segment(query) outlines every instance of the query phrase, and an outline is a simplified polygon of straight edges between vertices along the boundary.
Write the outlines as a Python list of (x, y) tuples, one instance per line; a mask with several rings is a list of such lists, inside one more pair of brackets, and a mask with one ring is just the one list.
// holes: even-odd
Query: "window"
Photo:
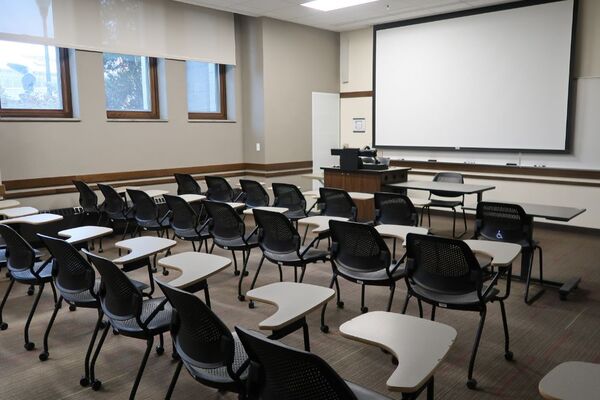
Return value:
[(72, 118), (71, 94), (68, 57), (68, 50), (51, 46), (4, 41), (0, 41), (0, 116), (7, 117), (45, 117)]
[(159, 119), (156, 59), (147, 57), (128, 55), (105, 53), (103, 58), (104, 64), (104, 77), (107, 118)]
[(223, 65), (199, 62), (195, 61), (186, 61), (187, 77), (188, 115), (189, 119), (227, 119), (227, 114), (225, 80), (225, 66)]

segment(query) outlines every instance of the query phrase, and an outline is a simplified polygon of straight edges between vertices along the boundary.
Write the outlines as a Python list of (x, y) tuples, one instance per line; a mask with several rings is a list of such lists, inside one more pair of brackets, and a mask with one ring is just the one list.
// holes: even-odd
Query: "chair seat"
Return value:
[[(276, 253), (264, 251), (264, 255), (271, 261), (277, 263), (279, 262), (285, 265), (303, 265), (314, 262), (328, 259), (329, 255), (328, 251), (316, 249), (311, 247), (306, 252), (302, 258), (299, 257), (297, 252), (283, 253)], [(305, 251), (308, 246), (302, 246), (299, 251), (300, 254)]]
[(460, 206), (463, 204), (462, 201), (458, 200), (446, 200), (434, 199), (430, 199), (430, 203), (426, 206), (433, 207), (440, 207), (451, 208)]
[[(150, 335), (154, 335), (168, 331), (170, 327), (172, 315), (172, 306), (167, 302), (164, 306), (163, 310), (159, 311), (156, 316), (152, 319), (148, 325), (148, 330), (150, 331)], [(127, 336), (138, 337), (145, 337), (145, 333), (135, 318), (122, 321), (120, 320), (110, 319), (110, 322), (114, 329)], [(144, 300), (140, 319), (143, 323), (148, 317), (166, 298), (163, 297)]]
[[(51, 282), (52, 280), (52, 262), (48, 262), (41, 271), (37, 272), (41, 279), (39, 279), (32, 273), (30, 269), (20, 271), (16, 271), (12, 270), (10, 272), (12, 277), (17, 281), (23, 283), (31, 284)], [(33, 269), (37, 271), (42, 265), (43, 265), (44, 261), (40, 261), (35, 263)]]
[[(341, 276), (354, 280), (361, 281), (370, 284), (378, 284), (387, 285), (389, 282), (389, 277), (387, 273), (386, 269), (382, 269), (374, 271), (367, 272), (359, 270), (347, 268), (342, 268), (338, 267), (338, 271)], [(394, 281), (401, 279), (405, 276), (405, 270), (403, 266), (400, 266), (393, 272), (392, 277)], [(389, 268), (393, 268), (393, 266)]]
[(258, 236), (259, 235), (255, 234), (251, 236), (246, 236), (246, 240), (247, 244), (243, 241), (241, 237), (231, 238), (216, 238), (218, 237), (213, 238), (215, 244), (222, 248), (226, 248), (230, 250), (240, 250), (259, 246), (258, 245)]
[[(416, 285), (412, 285), (412, 290), (420, 296), (431, 300), (438, 303), (463, 307), (466, 306), (472, 306), (479, 305), (480, 302), (476, 291), (459, 295), (451, 295), (427, 289)], [(492, 287), (484, 301), (489, 301), (500, 292), (498, 289)], [(482, 289), (482, 294), (488, 288), (484, 286)]]
[(137, 221), (138, 225), (143, 228), (153, 230), (153, 229), (158, 230), (171, 227), (170, 226), (170, 217), (169, 219), (168, 217), (161, 221), (159, 218), (159, 221), (152, 220), (144, 221)]
[(301, 219), (307, 217), (307, 215), (305, 211), (300, 209), (296, 210), (289, 210), (283, 213), (287, 218), (293, 221)]
[(390, 398), (385, 396), (348, 381), (345, 382), (354, 394), (358, 400), (389, 400)]
[[(189, 372), (195, 379), (219, 383), (232, 383), (234, 382), (229, 375), (225, 366), (217, 368), (201, 368), (196, 366), (190, 365), (186, 363), (185, 365)], [(243, 346), (236, 333), (232, 331), (235, 349), (234, 358), (232, 366), (233, 373), (237, 372), (242, 365), (249, 358)], [(248, 368), (246, 368), (240, 376), (240, 380), (246, 380), (248, 373)]]
[[(85, 307), (96, 307), (96, 299), (88, 289), (84, 291), (75, 293), (62, 290), (59, 289), (61, 295), (68, 303), (72, 303), (78, 306)], [(148, 289), (148, 285), (139, 281), (131, 280), (134, 285), (140, 290)], [(93, 289), (94, 293), (98, 293), (100, 287), (101, 279), (96, 279)]]
[(127, 211), (123, 212), (105, 212), (110, 219), (117, 221), (121, 221), (134, 220), (134, 210), (132, 209), (128, 209)]
[(193, 241), (209, 239), (211, 236), (209, 232), (207, 226), (203, 230), (198, 233), (194, 228), (186, 229), (181, 229), (173, 228), (174, 232), (175, 232), (176, 236), (184, 240), (195, 240)]

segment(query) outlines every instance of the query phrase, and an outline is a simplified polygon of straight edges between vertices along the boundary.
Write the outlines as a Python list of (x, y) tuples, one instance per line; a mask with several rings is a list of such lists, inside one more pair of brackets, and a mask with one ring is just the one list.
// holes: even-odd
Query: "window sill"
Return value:
[(39, 118), (31, 117), (0, 117), (0, 122), (81, 122), (81, 119), (77, 118), (53, 118), (43, 117)]
[(188, 119), (187, 123), (235, 123), (238, 121), (234, 120), (212, 119)]
[(116, 123), (125, 122), (132, 122), (137, 123), (141, 122), (160, 123), (165, 123), (170, 121), (167, 119), (135, 119), (115, 118), (108, 118), (107, 117), (106, 122), (118, 122)]

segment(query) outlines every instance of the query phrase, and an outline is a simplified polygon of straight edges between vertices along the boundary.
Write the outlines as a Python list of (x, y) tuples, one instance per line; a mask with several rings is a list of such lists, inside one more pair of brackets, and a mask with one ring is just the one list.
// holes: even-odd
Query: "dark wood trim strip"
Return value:
[(0, 185), (0, 196), (4, 196), (6, 191), (5, 185), (1, 184)]
[(456, 171), (469, 172), (518, 175), (541, 176), (561, 178), (600, 180), (600, 170), (569, 169), (565, 168), (543, 167), (496, 165), (441, 162), (414, 161), (405, 160), (392, 160), (390, 165), (401, 167), (408, 167), (416, 169)]
[(304, 168), (312, 168), (314, 162), (310, 161), (300, 161), (296, 162), (276, 163), (269, 164), (251, 163), (245, 163), (245, 170), (268, 171), (276, 171), (297, 169)]
[(370, 91), (363, 91), (345, 92), (341, 92), (340, 94), (340, 98), (350, 98), (369, 97), (373, 97), (373, 92), (372, 90)]

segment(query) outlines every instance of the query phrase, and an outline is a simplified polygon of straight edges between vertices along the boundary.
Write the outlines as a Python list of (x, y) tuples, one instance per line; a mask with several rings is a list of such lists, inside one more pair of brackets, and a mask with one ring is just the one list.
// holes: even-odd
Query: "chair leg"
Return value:
[(243, 301), (245, 300), (245, 296), (242, 293), (242, 282), (244, 277), (248, 275), (247, 270), (247, 266), (250, 254), (251, 249), (248, 249), (248, 251), (242, 251), (243, 259), (243, 263), (242, 270), (239, 277), (238, 286), (238, 300)]
[(403, 307), (402, 312), (402, 314), (405, 314), (409, 303), (410, 298), (411, 298), (410, 294), (407, 293)]
[(365, 306), (365, 285), (363, 284), (361, 284), (361, 313), (365, 313), (368, 312), (368, 307)]
[(305, 243), (305, 242), (307, 235), (309, 227), (309, 226), (307, 223), (303, 236), (302, 245), (306, 244)]
[[(540, 290), (530, 298), (529, 294), (531, 283), (531, 278), (532, 274), (534, 257), (535, 253), (535, 247), (531, 251), (528, 268), (527, 274), (525, 294), (524, 295), (524, 299), (525, 303), (529, 305), (535, 301), (539, 297), (543, 294), (545, 290), (543, 285)], [(543, 276), (542, 271), (542, 253), (540, 247), (540, 281)]]
[(147, 347), (136, 377), (135, 381), (130, 394), (129, 399), (131, 400), (135, 399), (135, 396), (140, 382), (147, 362), (149, 356), (153, 346), (154, 338), (150, 337), (147, 341)]
[(213, 242), (210, 249), (209, 253), (212, 254), (215, 246), (214, 240)]
[(396, 252), (397, 240), (395, 237), (393, 240), (393, 246), (392, 259), (392, 263), (395, 263), (396, 261)]
[(277, 265), (278, 269), (280, 282), (283, 282), (283, 274), (281, 265), (277, 264), (279, 265)]
[(206, 305), (210, 308), (211, 308), (211, 304), (209, 292), (208, 284), (206, 284), (203, 290), (204, 290), (205, 300)]
[(480, 313), (480, 321), (477, 332), (472, 352), (469, 364), (468, 375), (467, 387), (470, 389), (475, 389), (477, 385), (477, 381), (473, 377), (473, 373), (475, 361), (483, 329), (485, 321), (486, 313), (486, 307)]
[(466, 234), (468, 227), (467, 229), (467, 224), (466, 213), (463, 207), (462, 209), (463, 219), (464, 227), (464, 231)]
[(6, 330), (8, 326), (8, 325), (5, 321), (4, 323), (2, 316), (4, 307), (15, 282), (15, 281), (11, 276), (9, 285), (6, 291), (1, 304), (0, 305), (0, 330)]
[(344, 307), (344, 303), (345, 302), (341, 301), (341, 292), (337, 275), (334, 275), (334, 281), (336, 289), (337, 299), (337, 306), (338, 308), (342, 308)]
[[(196, 252), (197, 252), (196, 246), (194, 241), (192, 239), (191, 244), (192, 242), (193, 251)], [(200, 245), (201, 247), (201, 244)]]
[(297, 283), (298, 281), (297, 266), (294, 266), (294, 282)]
[(31, 309), (28, 317), (26, 323), (24, 330), (24, 337), (25, 343), (24, 345), (25, 349), (29, 351), (34, 349), (35, 345), (34, 343), (29, 341), (29, 328), (34, 314), (38, 305), (39, 301), (44, 289), (45, 284), (42, 283), (39, 289)]
[(456, 230), (455, 232), (456, 224), (456, 210), (453, 206), (452, 210), (453, 216), (453, 230), (452, 237), (455, 238), (456, 238)]
[(513, 353), (510, 351), (509, 346), (509, 333), (506, 313), (505, 306), (504, 302), (501, 300), (498, 302), (500, 303), (502, 319), (505, 339), (505, 351), (504, 355), (506, 360), (511, 361), (513, 360)]
[(254, 289), (258, 276), (260, 272), (265, 259), (265, 257), (263, 254), (260, 261), (256, 272), (250, 287), (251, 290)]
[(42, 353), (40, 353), (39, 358), (41, 361), (45, 361), (48, 359), (49, 353), (48, 339), (54, 322), (63, 300), (61, 295), (58, 300), (55, 304), (54, 310), (52, 315), (49, 321), (44, 335), (43, 344), (44, 349)]
[(164, 352), (164, 337), (163, 333), (160, 333), (159, 336), (159, 345), (156, 347), (156, 351), (158, 355), (162, 355)]
[(165, 397), (165, 400), (170, 400), (175, 387), (179, 376), (183, 365), (183, 361), (179, 361), (175, 371), (168, 389), (168, 391)]
[(90, 357), (99, 331), (102, 324), (103, 313), (101, 309), (98, 309), (98, 319), (96, 324), (86, 352), (84, 370), (85, 375), (80, 380), (80, 386), (87, 387), (91, 383), (90, 370)]
[[(329, 331), (329, 327), (325, 324), (325, 315), (327, 304), (327, 302), (325, 302), (322, 307), (321, 312), (321, 324), (320, 329), (323, 333), (327, 333)], [(337, 278), (335, 274), (333, 274), (331, 281), (329, 285), (329, 289), (333, 287), (334, 283), (338, 283), (337, 282)], [(339, 291), (338, 289), (338, 308), (339, 306)]]
[(543, 282), (543, 254), (542, 249), (540, 246), (536, 246), (539, 252), (539, 276), (540, 282)]
[(58, 298), (55, 286), (54, 285), (53, 281), (50, 281), (50, 285), (53, 293), (53, 297), (55, 304), (58, 302)]
[(434, 321), (435, 321), (436, 310), (436, 306), (434, 305), (432, 305), (431, 314), (431, 320)]
[(391, 310), (392, 305), (396, 287), (395, 283), (390, 286), (390, 295), (388, 300), (387, 311), (388, 312), (392, 311)]
[(306, 265), (303, 265), (301, 268), (301, 274), (299, 280), (300, 283), (302, 283), (304, 278), (306, 269)]
[(428, 226), (431, 227), (431, 214), (430, 212), (431, 208), (429, 207), (427, 207), (428, 219)]
[(235, 251), (232, 250), (231, 252), (234, 263), (234, 276), (238, 276), (240, 273), (238, 269), (237, 261), (237, 257), (236, 256)]
[(417, 299), (418, 306), (419, 310), (419, 317), (422, 318), (423, 318), (423, 310), (422, 303), (420, 299)]
[[(97, 380), (95, 374), (95, 367), (97, 359), (99, 355), (104, 342), (108, 333), (110, 327), (110, 323), (106, 323), (101, 336), (94, 352), (90, 365), (90, 381), (92, 385), (92, 390), (98, 390), (101, 385), (101, 381)], [(98, 320), (98, 325), (97, 323), (98, 329), (102, 324), (102, 320), (103, 314), (101, 313)], [(93, 345), (92, 341), (89, 345)]]

